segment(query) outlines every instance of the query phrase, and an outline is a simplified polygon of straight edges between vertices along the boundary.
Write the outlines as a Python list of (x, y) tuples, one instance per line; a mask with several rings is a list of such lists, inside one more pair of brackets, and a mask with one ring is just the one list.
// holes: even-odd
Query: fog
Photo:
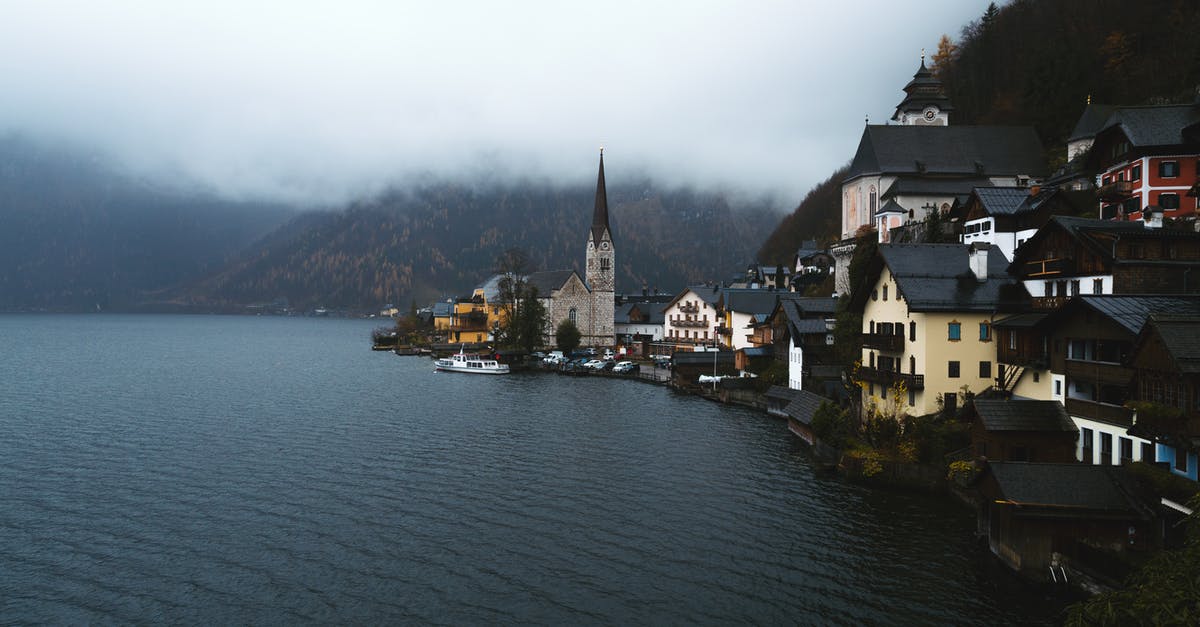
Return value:
[(532, 177), (572, 184), (594, 180), (597, 151), (604, 145), (609, 183), (647, 174), (663, 184), (692, 184), (775, 196), (785, 209), (852, 156), (867, 116), (877, 123), (890, 117), (925, 48), (931, 55), (942, 33), (956, 37), (964, 24), (982, 14), (987, 0), (931, 0), (908, 9), (894, 3), (718, 2), (659, 3), (629, 2), (224, 2), (19, 2), (5, 0), (0, 9), (0, 131), (72, 143), (104, 155), (132, 173), (162, 181), (200, 185), (230, 197), (333, 205), (418, 178)]

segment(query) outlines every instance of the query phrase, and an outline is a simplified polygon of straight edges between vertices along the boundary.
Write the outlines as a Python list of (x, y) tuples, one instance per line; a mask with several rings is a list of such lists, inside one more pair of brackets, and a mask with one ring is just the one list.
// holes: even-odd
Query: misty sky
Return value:
[(956, 38), (964, 24), (982, 14), (988, 0), (927, 0), (923, 3), (766, 1), (714, 2), (421, 2), (346, 0), (337, 2), (1, 1), (0, 6), (0, 131), (63, 140), (111, 155), (135, 173), (197, 182), (232, 196), (338, 203), (414, 177), (526, 176), (575, 183), (594, 180), (597, 149), (604, 145), (610, 185), (643, 172), (669, 183), (695, 183), (779, 196), (780, 209), (793, 207), (807, 190), (853, 156), (866, 115), (879, 124), (890, 117), (925, 48), (931, 55), (942, 32)]

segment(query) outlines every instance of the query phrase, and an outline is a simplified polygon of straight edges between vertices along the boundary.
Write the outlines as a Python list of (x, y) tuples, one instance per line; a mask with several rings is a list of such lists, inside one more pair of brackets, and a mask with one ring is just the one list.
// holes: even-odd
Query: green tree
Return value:
[(502, 276), (499, 282), (498, 305), (503, 311), (496, 329), (496, 340), (499, 345), (512, 348), (517, 348), (530, 352), (543, 343), (543, 330), (547, 324), (547, 315), (544, 307), (539, 300), (536, 287), (527, 282), (531, 266), (528, 255), (522, 249), (508, 249), (497, 259), (497, 270)]
[(557, 327), (555, 336), (558, 349), (563, 352), (564, 355), (568, 355), (578, 348), (582, 337), (580, 331), (573, 321), (569, 319), (564, 319)]

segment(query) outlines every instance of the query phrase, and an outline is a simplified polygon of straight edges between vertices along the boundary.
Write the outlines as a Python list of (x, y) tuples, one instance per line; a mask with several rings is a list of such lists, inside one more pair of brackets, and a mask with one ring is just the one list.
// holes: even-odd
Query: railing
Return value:
[(695, 313), (699, 312), (699, 306), (696, 304), (681, 304), (677, 307), (679, 311), (685, 313)]
[(1054, 296), (1052, 297), (1032, 297), (1031, 302), (1032, 308), (1036, 310), (1056, 310), (1063, 306), (1069, 298), (1065, 296)]
[(1119, 364), (1114, 363), (1066, 359), (1064, 367), (1064, 373), (1070, 379), (1076, 379), (1091, 383), (1106, 384), (1122, 386), (1128, 385), (1133, 375), (1132, 370)]
[(678, 320), (671, 320), (670, 325), (674, 327), (684, 327), (705, 328), (709, 326), (709, 322), (706, 320), (691, 320), (682, 319)]
[(1048, 367), (1049, 361), (1048, 355), (1044, 352), (1040, 352), (1029, 354), (1021, 352), (1020, 349), (1015, 350), (1009, 349), (999, 349), (997, 358), (1000, 363), (1016, 366), (1038, 369), (1044, 369)]
[(858, 370), (859, 377), (865, 380), (884, 384), (889, 386), (898, 381), (904, 381), (909, 390), (919, 390), (924, 389), (924, 376), (919, 374), (910, 374), (873, 368), (863, 367)]
[(862, 345), (865, 348), (871, 348), (879, 350), (894, 351), (903, 351), (904, 347), (904, 336), (895, 334), (890, 335), (875, 333), (867, 333), (861, 335)]
[(1101, 186), (1097, 191), (1097, 197), (1102, 200), (1114, 201), (1123, 199), (1131, 195), (1133, 191), (1133, 182), (1129, 181), (1117, 181)]
[(716, 333), (720, 335), (731, 335), (732, 331), (731, 327), (722, 326), (718, 326), (716, 329)]
[(1132, 411), (1122, 406), (1074, 398), (1067, 398), (1065, 404), (1066, 411), (1070, 414), (1092, 419), (1111, 424), (1127, 427), (1132, 426)]

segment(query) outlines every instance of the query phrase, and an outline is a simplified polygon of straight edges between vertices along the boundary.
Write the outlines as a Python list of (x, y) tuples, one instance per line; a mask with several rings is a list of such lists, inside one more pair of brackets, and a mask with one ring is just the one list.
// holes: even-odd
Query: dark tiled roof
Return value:
[(755, 346), (753, 347), (747, 347), (740, 350), (748, 357), (767, 357), (772, 356), (773, 352), (771, 348), (766, 346)]
[(711, 365), (715, 363), (720, 364), (733, 364), (735, 359), (735, 351), (725, 350), (723, 351), (675, 351), (672, 355), (672, 360), (675, 365)]
[(996, 320), (991, 324), (995, 328), (1033, 328), (1039, 325), (1050, 314), (1047, 312), (1039, 313), (1022, 313)]
[(805, 425), (811, 424), (812, 417), (821, 404), (828, 399), (804, 390), (796, 390), (780, 386), (772, 386), (765, 395), (769, 398), (790, 401), (783, 410), (790, 417)]
[(907, 210), (902, 207), (893, 199), (888, 199), (876, 212), (875, 216), (892, 213), (906, 214)]
[(433, 316), (439, 317), (450, 316), (454, 304), (448, 302), (440, 301), (434, 303), (431, 308)]
[[(1082, 295), (1073, 299), (1107, 317), (1126, 328), (1132, 334), (1138, 334), (1152, 313), (1163, 313), (1193, 315), (1200, 315), (1200, 296), (1178, 295)], [(1059, 311), (1067, 311), (1071, 305), (1070, 301)]]
[(781, 292), (767, 289), (724, 289), (722, 295), (725, 310), (748, 314), (768, 314), (773, 310)]
[(574, 270), (559, 270), (557, 271), (543, 271), (530, 274), (527, 279), (528, 285), (536, 287), (538, 295), (542, 298), (549, 298), (554, 290), (561, 289), (575, 272)]
[(1014, 215), (1036, 210), (1057, 193), (1056, 189), (1044, 189), (1035, 196), (1031, 195), (1031, 189), (1016, 187), (977, 187), (973, 192), (979, 199), (982, 206), (986, 213), (993, 216), (1000, 215)]
[(1032, 127), (975, 126), (927, 126), (867, 125), (847, 177), (847, 181), (866, 174), (902, 174), (975, 176), (1042, 175), (1046, 169), (1041, 141)]
[(898, 177), (884, 192), (880, 199), (889, 199), (897, 196), (914, 195), (959, 196), (965, 197), (970, 195), (974, 188), (990, 186), (990, 180), (984, 177), (931, 178), (913, 177)]
[(826, 323), (823, 319), (805, 319), (793, 320), (789, 319), (789, 326), (793, 335), (814, 335), (819, 334), (823, 335), (829, 332)]
[(991, 311), (1000, 303), (1005, 290), (1018, 288), (1004, 270), (1008, 263), (998, 246), (990, 245), (988, 251), (988, 279), (983, 282), (977, 281), (969, 266), (968, 245), (956, 244), (885, 244), (879, 246), (879, 253), (895, 279), (899, 290), (913, 311)]
[(1042, 505), (1060, 508), (1072, 508), (1104, 511), (1112, 513), (1128, 513), (1138, 515), (1138, 509), (1121, 485), (1121, 480), (1115, 475), (1120, 471), (1119, 467), (1096, 465), (1011, 462), (989, 462), (989, 468), (999, 485), (1004, 498), (1016, 504), (1029, 506)]
[(1098, 134), (1114, 127), (1119, 127), (1133, 146), (1167, 146), (1187, 143), (1184, 138), (1183, 131), (1190, 126), (1200, 123), (1200, 107), (1194, 104), (1182, 105), (1121, 107), (1114, 110)]
[(1158, 315), (1151, 315), (1149, 323), (1157, 332), (1180, 372), (1188, 374), (1200, 373), (1200, 316)]
[(897, 112), (904, 111), (911, 112), (920, 111), (930, 105), (936, 105), (943, 111), (953, 111), (953, 106), (945, 94), (942, 83), (924, 63), (923, 57), (921, 64), (913, 78), (904, 88), (906, 95), (905, 99), (897, 106)]
[(591, 233), (593, 243), (598, 247), (606, 231), (610, 233), (607, 202), (603, 160), (603, 152), (601, 149), (599, 164), (597, 184), (595, 193), (594, 212)]
[(1067, 141), (1091, 138), (1103, 127), (1116, 107), (1112, 105), (1089, 104), (1082, 113)]
[(974, 404), (975, 411), (988, 431), (1029, 431), (1052, 432), (1075, 432), (1079, 431), (1059, 401), (1028, 400), (975, 399)]
[(794, 303), (798, 307), (803, 315), (799, 317), (810, 317), (815, 315), (832, 314), (836, 312), (838, 299), (831, 297), (807, 297), (801, 296), (795, 293), (785, 293), (780, 295), (780, 300)]

